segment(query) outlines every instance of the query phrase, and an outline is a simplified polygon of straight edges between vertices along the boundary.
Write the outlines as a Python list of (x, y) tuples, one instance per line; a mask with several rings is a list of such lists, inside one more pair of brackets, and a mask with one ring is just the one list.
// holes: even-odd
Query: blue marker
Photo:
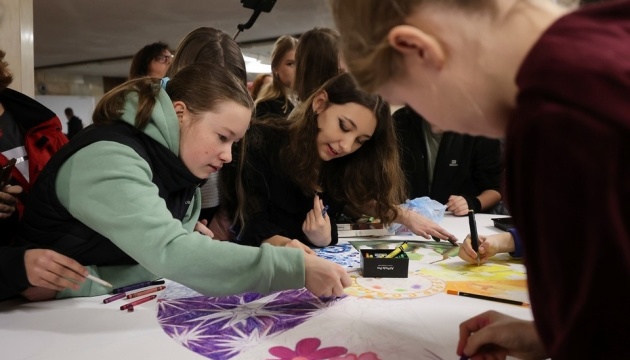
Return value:
[(326, 207), (325, 205), (322, 211), (322, 217), (325, 218), (326, 216), (327, 211), (329, 207), (327, 204)]

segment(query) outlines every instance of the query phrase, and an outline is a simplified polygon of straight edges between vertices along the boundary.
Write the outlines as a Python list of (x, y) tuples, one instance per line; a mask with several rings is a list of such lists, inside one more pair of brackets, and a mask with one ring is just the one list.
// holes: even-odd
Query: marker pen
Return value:
[(156, 295), (152, 295), (137, 300), (127, 304), (121, 306), (119, 310), (124, 310), (126, 309), (130, 311), (133, 311), (133, 307), (149, 301), (154, 299), (158, 296)]

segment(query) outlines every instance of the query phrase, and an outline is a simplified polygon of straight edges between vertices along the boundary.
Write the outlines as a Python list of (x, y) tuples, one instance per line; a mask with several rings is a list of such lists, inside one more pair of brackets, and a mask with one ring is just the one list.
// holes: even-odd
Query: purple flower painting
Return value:
[[(164, 299), (158, 303), (158, 320), (165, 332), (176, 341), (191, 350), (208, 358), (219, 360), (229, 359), (280, 333), (293, 328), (315, 315), (320, 310), (336, 302), (324, 302), (305, 289), (278, 292), (266, 296), (253, 293), (222, 297), (197, 296), (188, 298)], [(308, 342), (300, 348), (304, 352), (312, 348), (313, 342)], [(345, 350), (330, 356), (345, 354)]]

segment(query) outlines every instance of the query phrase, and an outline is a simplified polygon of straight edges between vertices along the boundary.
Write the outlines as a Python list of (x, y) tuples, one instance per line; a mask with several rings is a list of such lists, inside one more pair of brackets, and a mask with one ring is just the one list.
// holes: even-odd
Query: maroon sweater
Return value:
[(630, 2), (624, 1), (584, 8), (560, 19), (546, 31), (525, 59), (517, 77), (519, 91), (516, 108), (509, 126), (506, 141), (507, 201), (524, 243), (530, 295), (536, 326), (550, 355), (555, 359), (614, 359), (627, 358), (630, 335), (630, 304), (624, 295), (630, 283)]

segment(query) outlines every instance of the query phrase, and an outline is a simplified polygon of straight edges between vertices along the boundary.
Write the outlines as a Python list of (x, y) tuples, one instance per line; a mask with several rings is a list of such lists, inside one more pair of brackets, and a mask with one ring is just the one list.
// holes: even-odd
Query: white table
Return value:
[[(0, 358), (13, 360), (26, 359), (74, 359), (109, 360), (115, 358), (132, 359), (200, 359), (204, 358), (176, 343), (164, 333), (156, 319), (156, 305), (154, 301), (137, 307), (133, 314), (118, 310), (119, 303), (102, 304), (102, 297), (68, 299), (37, 303), (21, 303), (14, 301), (0, 303)], [(372, 339), (376, 344), (373, 349), (384, 359), (409, 359), (409, 353), (401, 350), (401, 342), (412, 348), (418, 348), (415, 358), (425, 358), (420, 343), (424, 342), (434, 349), (442, 349), (441, 354), (452, 354), (452, 357), (441, 356), (446, 359), (456, 359), (455, 351), (459, 323), (484, 311), (492, 309), (525, 319), (533, 318), (529, 308), (444, 294), (440, 293), (426, 298), (410, 300), (381, 300), (363, 299), (362, 305), (365, 316), (360, 318), (343, 318), (344, 314), (356, 313), (356, 307), (344, 309), (346, 305), (343, 301), (328, 310), (335, 310), (316, 317), (299, 326), (308, 328), (321, 337), (324, 344), (335, 339), (368, 336), (378, 329), (379, 339)], [(467, 218), (447, 215), (441, 225), (462, 240), (469, 232)], [(491, 215), (477, 214), (479, 234), (491, 234), (500, 231), (492, 226)], [(269, 340), (276, 344), (281, 345), (293, 342), (291, 330)], [(412, 328), (419, 338), (406, 338), (405, 332), (400, 332), (400, 328)], [(252, 348), (252, 352), (240, 353), (239, 359), (252, 359), (257, 350)], [(337, 324), (334, 329), (325, 327), (333, 322)]]

